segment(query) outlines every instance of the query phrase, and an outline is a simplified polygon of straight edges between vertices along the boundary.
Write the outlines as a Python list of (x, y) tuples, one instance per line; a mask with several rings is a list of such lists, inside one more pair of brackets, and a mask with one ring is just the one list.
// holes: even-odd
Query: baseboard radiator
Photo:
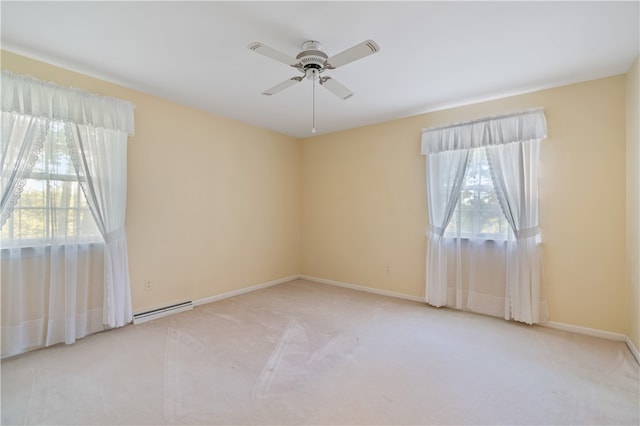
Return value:
[(155, 309), (148, 311), (134, 314), (133, 319), (133, 324), (138, 324), (142, 323), (163, 317), (185, 311), (193, 309), (193, 305), (192, 301), (185, 302), (160, 308)]

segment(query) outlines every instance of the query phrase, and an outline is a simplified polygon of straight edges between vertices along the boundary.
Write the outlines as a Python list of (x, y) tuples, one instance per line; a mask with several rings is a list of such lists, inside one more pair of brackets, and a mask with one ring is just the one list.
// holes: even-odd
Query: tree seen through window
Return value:
[(497, 240), (506, 240), (509, 226), (502, 211), (495, 191), (485, 150), (481, 148), (470, 150), (470, 156), (464, 179), (460, 197), (451, 221), (447, 227), (445, 235), (449, 237), (454, 237)]
[(99, 240), (99, 233), (79, 183), (66, 143), (64, 122), (52, 122), (40, 153), (28, 179), (25, 180), (23, 189), (10, 217), (2, 227), (0, 235), (4, 246), (46, 245), (53, 241), (63, 243), (67, 240)]

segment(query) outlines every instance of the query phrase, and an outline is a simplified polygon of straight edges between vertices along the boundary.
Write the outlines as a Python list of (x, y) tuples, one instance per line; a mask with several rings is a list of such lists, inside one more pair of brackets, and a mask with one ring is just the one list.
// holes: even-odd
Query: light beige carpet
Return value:
[(55, 346), (2, 361), (2, 424), (469, 424), (595, 424), (639, 424), (639, 367), (624, 344), (445, 309), (299, 280), (199, 307), (194, 310), (150, 322), (89, 336), (72, 346)]

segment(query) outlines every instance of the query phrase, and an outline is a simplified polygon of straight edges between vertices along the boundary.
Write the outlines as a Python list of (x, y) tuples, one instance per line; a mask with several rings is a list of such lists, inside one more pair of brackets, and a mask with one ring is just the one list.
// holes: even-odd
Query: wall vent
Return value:
[(148, 311), (140, 313), (134, 314), (133, 319), (133, 324), (138, 324), (142, 323), (177, 313), (182, 312), (193, 309), (193, 305), (192, 301), (185, 302), (160, 308), (155, 309)]

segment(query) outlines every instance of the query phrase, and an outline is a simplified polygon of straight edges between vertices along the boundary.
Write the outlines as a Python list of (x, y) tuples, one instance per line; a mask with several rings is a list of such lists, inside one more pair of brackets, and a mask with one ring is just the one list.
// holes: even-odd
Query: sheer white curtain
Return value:
[(14, 206), (19, 198), (26, 179), (29, 175), (40, 155), (44, 141), (47, 135), (48, 126), (46, 120), (18, 113), (1, 111), (2, 128), (1, 137), (2, 148), (0, 160), (0, 192), (0, 213), (0, 225), (4, 224), (10, 216)]
[(127, 169), (127, 134), (117, 131), (83, 125), (67, 126), (67, 140), (77, 175), (98, 228), (105, 242), (104, 271), (104, 323), (112, 327), (119, 327), (130, 321), (132, 317), (125, 222)]
[(507, 242), (507, 284), (505, 294), (505, 319), (512, 319), (532, 324), (546, 319), (546, 306), (541, 304), (543, 287), (542, 262), (540, 233), (538, 217), (538, 171), (540, 140), (537, 139), (487, 147), (487, 155), (498, 198), (506, 218), (513, 232)]
[[(119, 326), (131, 321), (131, 306), (124, 227), (124, 201), (126, 197), (126, 137), (133, 134), (133, 104), (3, 71), (1, 100), (2, 128), (0, 172), (2, 187), (0, 210), (2, 217), (0, 246), (2, 356), (10, 356), (32, 348), (51, 345), (60, 342), (73, 343), (76, 339), (108, 327)], [(85, 148), (79, 148), (83, 133), (106, 136), (81, 142)], [(84, 190), (93, 187), (93, 194), (85, 197)], [(102, 163), (100, 171), (87, 164)], [(83, 161), (72, 161), (72, 157)]]
[(445, 230), (451, 219), (457, 202), (460, 196), (460, 192), (470, 153), (466, 150), (450, 150), (452, 151), (436, 152), (427, 157), (427, 173), (426, 180), (429, 197), (428, 211), (430, 224), (428, 233), (427, 248), (425, 302), (435, 306), (444, 306), (447, 302), (447, 242), (443, 235)]
[[(536, 323), (546, 320), (546, 310), (542, 290), (542, 269), (537, 198), (539, 147), (540, 140), (546, 137), (546, 121), (542, 109), (423, 130), (422, 141), (422, 153), (427, 157), (427, 194), (429, 205), (430, 230), (428, 236), (428, 247), (438, 247), (427, 251), (427, 264), (425, 300), (435, 306), (445, 305), (473, 310), (529, 323)], [(510, 227), (510, 236), (506, 242), (470, 238), (467, 242), (460, 238), (443, 236), (433, 232), (433, 226), (438, 231), (447, 226), (448, 221), (444, 222), (432, 214), (432, 202), (439, 209), (442, 204), (442, 191), (446, 191), (445, 180), (436, 178), (441, 173), (438, 168), (447, 166), (442, 154), (449, 152), (468, 153), (480, 149), (486, 150), (494, 187), (502, 210)], [(433, 177), (430, 168), (434, 168)]]

